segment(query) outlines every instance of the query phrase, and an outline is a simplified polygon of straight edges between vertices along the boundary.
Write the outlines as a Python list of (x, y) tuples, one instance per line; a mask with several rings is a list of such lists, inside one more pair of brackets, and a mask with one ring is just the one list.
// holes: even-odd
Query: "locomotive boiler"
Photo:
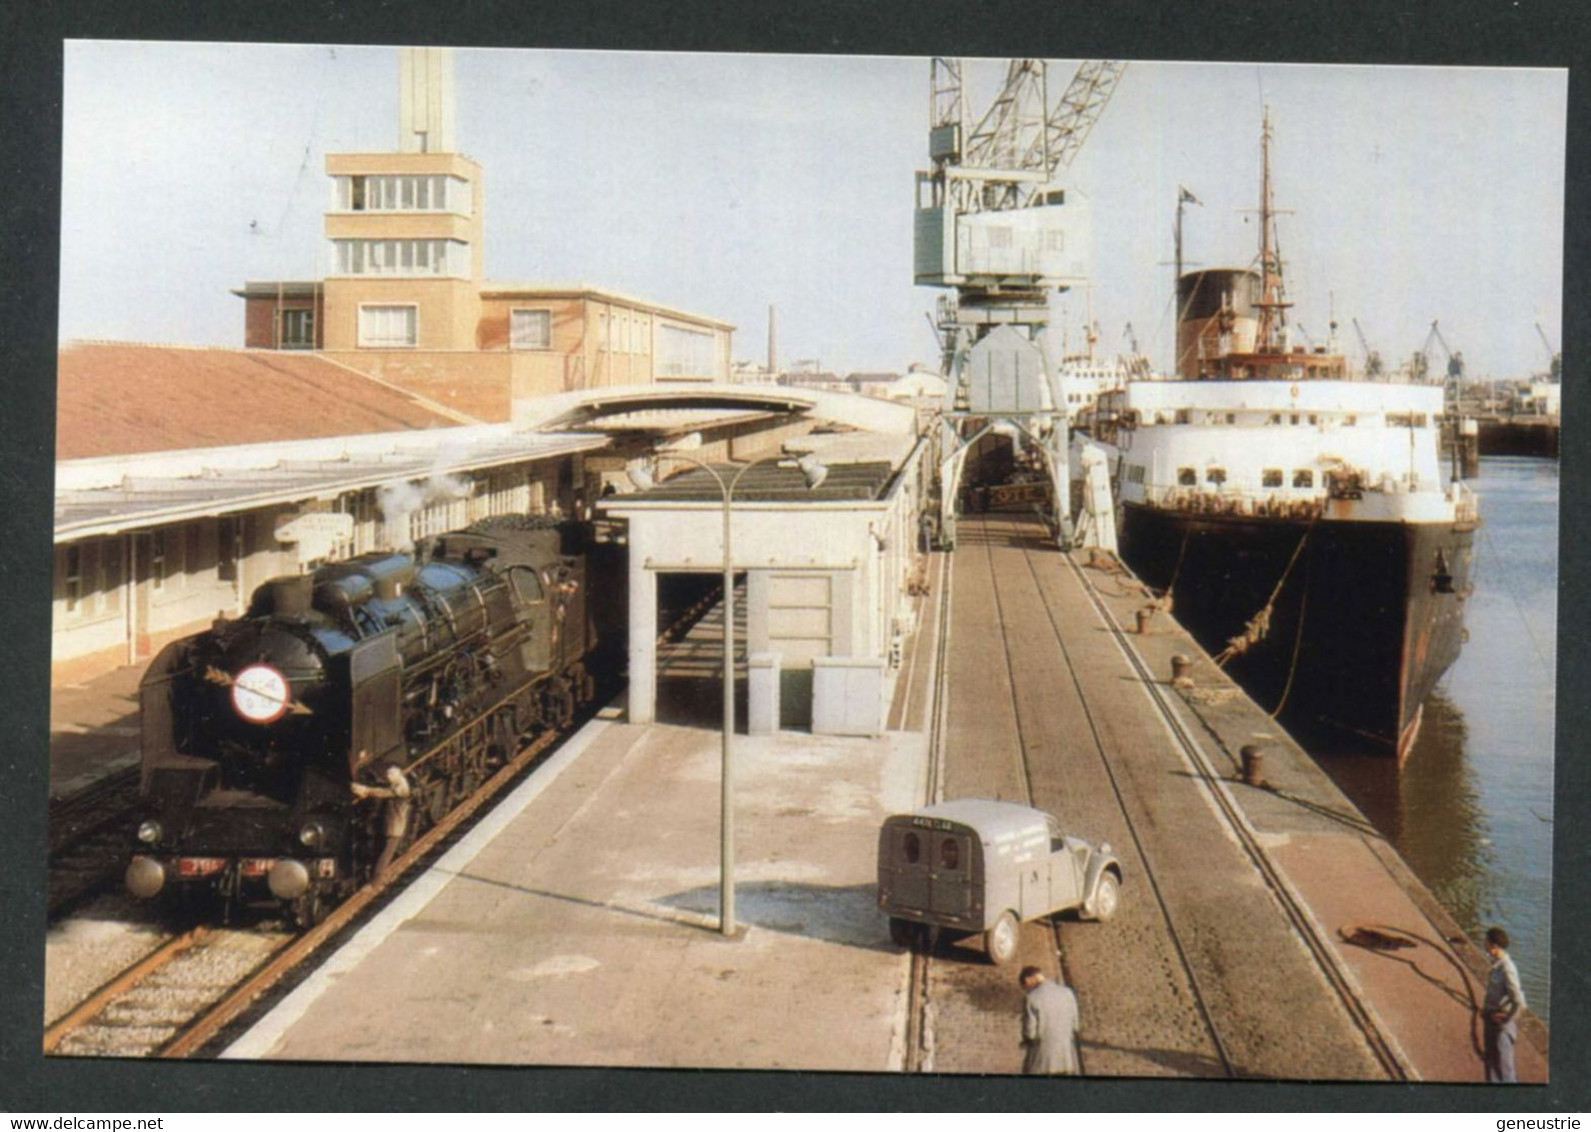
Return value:
[[(246, 615), (169, 645), (152, 662), (141, 684), (143, 820), (125, 884), (138, 897), (216, 895), (226, 903), (275, 900), (304, 926), (370, 878), (383, 848), (434, 823), (475, 790), (536, 730), (564, 725), (597, 690), (592, 665), (610, 669), (623, 614), (613, 614), (618, 570), (604, 570), (617, 550), (592, 544), (589, 525), (518, 518), (492, 520), (436, 538), (418, 554), (376, 552), (322, 567), (310, 574), (272, 579), (255, 591)], [(393, 781), (407, 794), (394, 821)], [(590, 600), (593, 583), (610, 592), (606, 600)]]

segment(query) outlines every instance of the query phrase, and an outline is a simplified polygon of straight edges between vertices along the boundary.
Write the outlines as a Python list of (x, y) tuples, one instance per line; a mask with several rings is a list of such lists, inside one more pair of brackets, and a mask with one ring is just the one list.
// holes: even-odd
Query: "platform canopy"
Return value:
[(871, 432), (890, 434), (914, 434), (917, 413), (909, 406), (854, 394), (819, 391), (768, 384), (688, 383), (681, 382), (596, 388), (514, 401), (513, 416), (516, 427), (542, 430), (565, 429), (631, 431), (650, 414), (735, 413), (798, 414)]

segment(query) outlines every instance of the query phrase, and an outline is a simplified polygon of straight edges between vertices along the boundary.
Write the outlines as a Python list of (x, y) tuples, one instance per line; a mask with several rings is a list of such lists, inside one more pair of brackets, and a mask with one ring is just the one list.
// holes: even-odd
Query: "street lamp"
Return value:
[[(733, 787), (732, 741), (735, 729), (734, 598), (733, 560), (731, 538), (731, 507), (734, 490), (747, 471), (762, 464), (785, 459), (782, 454), (753, 461), (738, 468), (732, 478), (726, 481), (721, 473), (705, 462), (678, 452), (658, 452), (658, 458), (683, 461), (706, 471), (720, 490), (723, 503), (723, 589), (724, 593), (723, 670), (723, 712), (721, 762), (721, 830), (720, 933), (727, 937), (735, 932), (733, 867), (734, 859)], [(818, 487), (827, 476), (828, 469), (815, 454), (809, 453), (795, 459), (809, 490)], [(655, 485), (655, 478), (642, 467), (626, 473), (637, 488), (645, 492)]]

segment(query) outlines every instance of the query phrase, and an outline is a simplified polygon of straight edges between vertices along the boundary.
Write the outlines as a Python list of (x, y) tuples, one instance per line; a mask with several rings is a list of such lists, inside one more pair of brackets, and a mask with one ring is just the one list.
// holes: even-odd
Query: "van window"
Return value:
[(952, 870), (960, 869), (959, 856), (959, 846), (956, 840), (952, 838), (946, 838), (941, 842), (940, 861), (941, 867)]
[(903, 851), (907, 863), (915, 864), (919, 861), (921, 853), (920, 841), (918, 835), (914, 832), (907, 832), (903, 840)]

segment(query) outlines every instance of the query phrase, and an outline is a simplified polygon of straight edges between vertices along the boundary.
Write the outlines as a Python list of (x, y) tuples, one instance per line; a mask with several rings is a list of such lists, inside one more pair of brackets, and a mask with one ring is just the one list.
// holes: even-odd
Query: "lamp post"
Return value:
[[(674, 459), (691, 464), (707, 472), (719, 489), (723, 500), (722, 565), (724, 598), (723, 661), (723, 698), (721, 752), (721, 858), (719, 930), (726, 938), (735, 932), (733, 864), (734, 860), (733, 779), (732, 744), (735, 727), (734, 691), (735, 687), (734, 574), (731, 535), (732, 498), (735, 488), (748, 470), (759, 465), (784, 459), (783, 454), (752, 461), (739, 467), (729, 480), (705, 461), (674, 452), (658, 452), (659, 459)], [(795, 460), (809, 489), (814, 489), (825, 480), (828, 470), (815, 454), (810, 453)], [(628, 474), (639, 489), (648, 490), (656, 483), (648, 472), (638, 469)]]

